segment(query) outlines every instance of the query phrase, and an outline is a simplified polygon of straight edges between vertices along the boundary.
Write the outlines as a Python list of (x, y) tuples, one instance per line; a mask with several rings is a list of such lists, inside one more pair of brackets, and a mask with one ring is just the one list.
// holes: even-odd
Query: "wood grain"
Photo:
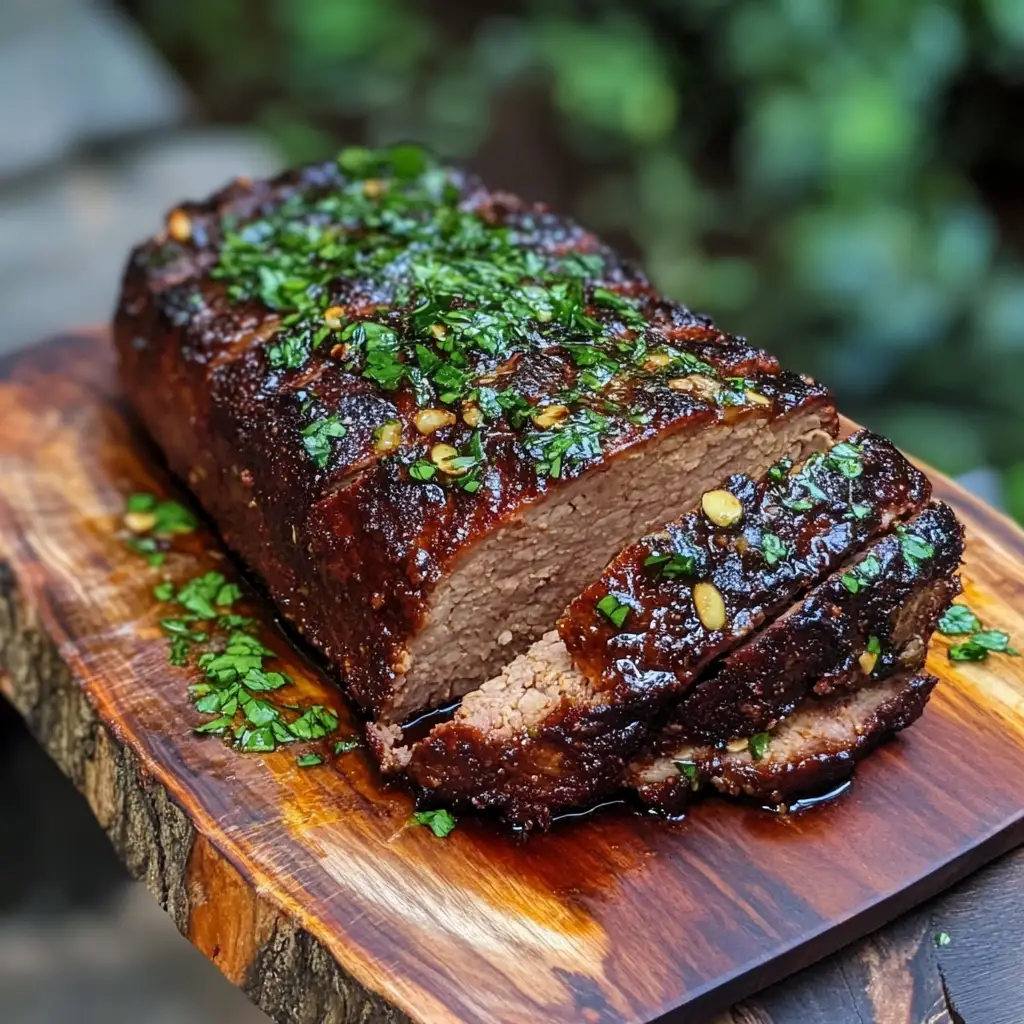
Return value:
[[(565, 824), (523, 846), (486, 824), (466, 820), (443, 842), (424, 829), (404, 829), (411, 805), (403, 794), (384, 790), (360, 754), (316, 770), (297, 769), (292, 754), (240, 755), (189, 730), (200, 721), (186, 698), (187, 672), (169, 666), (150, 589), (159, 578), (115, 534), (125, 495), (133, 490), (174, 491), (158, 460), (128, 420), (112, 386), (112, 356), (102, 333), (63, 338), (12, 359), (1, 383), (4, 415), (0, 438), (0, 656), (6, 692), (51, 754), (83, 792), (134, 875), (144, 878), (180, 929), (279, 1022), (393, 1021), (598, 1022), (698, 1019), (854, 940), (1024, 838), (1024, 664), (1004, 657), (952, 670), (938, 641), (930, 665), (945, 681), (921, 723), (866, 764), (850, 794), (811, 814), (782, 819), (719, 801), (704, 804), (684, 823), (672, 825), (621, 809)], [(938, 493), (955, 504), (968, 525), (967, 598), (986, 623), (1024, 637), (1024, 538), (1010, 523), (939, 478)], [(299, 695), (347, 712), (329, 682), (279, 635), (268, 608), (253, 604), (268, 638), (284, 654)], [(233, 571), (211, 536), (167, 561), (166, 572), (179, 582), (212, 567)], [(864, 960), (864, 983), (885, 987), (884, 969)], [(918, 955), (909, 935), (905, 963)]]

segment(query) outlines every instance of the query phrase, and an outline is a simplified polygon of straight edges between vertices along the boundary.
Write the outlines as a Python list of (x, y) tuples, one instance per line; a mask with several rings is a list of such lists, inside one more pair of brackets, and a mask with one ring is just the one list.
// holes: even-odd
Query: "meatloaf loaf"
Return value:
[(414, 146), (380, 151), (346, 150), (336, 159), (264, 181), (239, 180), (207, 201), (172, 210), (164, 232), (132, 252), (114, 325), (123, 389), (175, 472), (186, 480), (228, 543), (261, 578), (284, 616), (336, 666), (349, 693), (370, 717), (390, 723), (462, 697), (540, 637), (572, 598), (624, 545), (688, 508), (730, 472), (758, 476), (783, 457), (799, 461), (837, 432), (835, 409), (826, 390), (656, 293), (642, 273), (578, 225), (538, 205), (487, 190), (472, 176), (437, 164)]
[[(907, 526), (899, 521), (917, 512), (931, 495), (927, 479), (884, 438), (862, 432), (797, 466), (777, 465), (758, 481), (737, 474), (702, 498), (701, 507), (626, 549), (570, 605), (559, 626), (480, 689), (467, 695), (452, 719), (433, 728), (426, 738), (404, 747), (399, 728), (371, 726), (368, 734), (386, 771), (405, 774), (429, 802), (497, 808), (519, 826), (546, 825), (554, 809), (588, 802), (621, 786), (626, 764), (651, 737), (664, 714), (687, 695), (710, 665), (842, 565), (840, 572), (806, 602), (807, 615), (791, 614), (747, 645), (756, 652), (785, 644), (788, 634), (810, 638), (814, 614), (826, 614), (830, 597), (840, 600), (835, 614), (848, 616), (830, 645), (827, 629), (819, 629), (820, 656), (803, 671), (775, 660), (773, 654), (749, 659), (741, 677), (729, 682), (729, 659), (725, 660), (726, 707), (701, 709), (710, 729), (749, 716), (784, 714), (821, 678), (840, 681), (874, 636), (889, 645), (923, 632), (925, 641), (956, 588), (949, 580), (959, 563), (962, 542), (957, 522), (938, 508)], [(771, 707), (741, 709), (744, 685)], [(921, 610), (901, 624), (897, 612), (910, 597)], [(868, 591), (883, 567), (887, 575), (877, 598), (855, 593)], [(865, 551), (872, 538), (887, 534), (895, 523), (897, 532)], [(890, 653), (880, 660), (880, 671), (890, 666)], [(781, 682), (778, 699), (767, 695)]]

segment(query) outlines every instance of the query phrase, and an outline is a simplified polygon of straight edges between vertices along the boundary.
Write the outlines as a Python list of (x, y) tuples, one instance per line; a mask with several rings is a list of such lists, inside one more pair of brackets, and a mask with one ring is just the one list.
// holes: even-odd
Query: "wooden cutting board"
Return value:
[[(154, 451), (131, 423), (113, 384), (113, 354), (104, 332), (86, 332), (53, 341), (7, 360), (0, 384), (0, 686), (87, 799), (131, 870), (146, 881), (182, 932), (271, 1015), (281, 1022), (605, 1022), (697, 1019), (825, 955), (900, 913), (1024, 839), (1024, 659), (996, 656), (983, 664), (952, 667), (938, 638), (929, 665), (944, 681), (920, 724), (864, 764), (851, 791), (828, 805), (790, 818), (710, 800), (681, 823), (666, 823), (621, 807), (569, 822), (524, 843), (468, 817), (443, 841), (424, 828), (403, 828), (412, 809), (406, 795), (384, 790), (360, 752), (310, 770), (296, 767), (294, 751), (245, 756), (190, 730), (202, 720), (187, 699), (188, 672), (169, 665), (152, 588), (165, 574), (180, 582), (212, 568), (235, 573), (216, 541), (204, 533), (156, 570), (127, 549), (117, 533), (126, 495), (135, 491), (176, 492)], [(1024, 537), (1011, 523), (938, 476), (936, 493), (956, 507), (968, 526), (966, 598), (988, 626), (1002, 628), (1024, 643)], [(355, 727), (331, 683), (277, 634), (272, 609), (254, 600), (251, 605), (295, 681), (295, 699), (335, 707), (345, 735)]]

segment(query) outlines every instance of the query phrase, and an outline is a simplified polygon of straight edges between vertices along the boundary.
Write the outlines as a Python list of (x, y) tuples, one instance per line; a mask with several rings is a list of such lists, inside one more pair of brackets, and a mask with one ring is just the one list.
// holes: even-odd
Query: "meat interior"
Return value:
[[(704, 493), (733, 472), (758, 477), (785, 455), (798, 461), (830, 444), (830, 409), (799, 410), (787, 418), (771, 421), (755, 418), (661, 436), (640, 450), (627, 452), (526, 510), (518, 520), (484, 539), (461, 560), (434, 593), (427, 623), (414, 641), (402, 696), (388, 718), (398, 722), (416, 709), (450, 704), (492, 677), (548, 630), (568, 603), (622, 548), (653, 528), (693, 507)], [(494, 678), (476, 698), (486, 701), (487, 687), (499, 684)]]
[(628, 779), (644, 801), (668, 813), (681, 812), (698, 792), (709, 787), (718, 792), (777, 805), (824, 793), (849, 777), (857, 763), (882, 741), (917, 720), (938, 680), (906, 670), (864, 689), (808, 699), (793, 715), (778, 725), (756, 757), (748, 744), (726, 749), (685, 744), (657, 758), (640, 760), (631, 764)]

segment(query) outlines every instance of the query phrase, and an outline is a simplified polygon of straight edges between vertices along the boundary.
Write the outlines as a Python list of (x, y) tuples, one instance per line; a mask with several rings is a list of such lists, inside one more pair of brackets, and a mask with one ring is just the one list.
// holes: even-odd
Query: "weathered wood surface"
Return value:
[[(151, 571), (115, 536), (125, 494), (137, 490), (169, 491), (171, 486), (147, 445), (135, 434), (112, 388), (111, 356), (102, 334), (57, 341), (13, 359), (0, 386), (5, 417), (0, 432), (0, 663), (6, 671), (3, 687), (42, 743), (82, 791), (134, 874), (144, 878), (186, 936), (278, 1021), (637, 1021), (698, 1018), (856, 939), (1024, 838), (1024, 663), (1007, 657), (952, 670), (938, 641), (930, 667), (946, 679), (920, 725), (866, 763), (850, 795), (810, 814), (784, 819), (720, 802), (702, 805), (685, 824), (672, 825), (622, 811), (564, 825), (524, 846), (480, 823), (464, 821), (446, 841), (403, 825), (411, 808), (403, 794), (383, 791), (360, 755), (314, 770), (298, 770), (290, 753), (246, 757), (189, 731), (199, 721), (186, 696), (187, 673), (169, 666), (150, 590), (165, 573), (179, 582), (211, 567), (232, 571), (211, 538)], [(967, 598), (986, 623), (1024, 637), (1024, 538), (1008, 522), (939, 479), (938, 493), (955, 503), (968, 524)], [(897, 950), (882, 957), (871, 943), (863, 947), (863, 976), (881, 992), (898, 963), (917, 965), (929, 955), (927, 928), (910, 919), (881, 941)], [(345, 711), (330, 684), (277, 637), (299, 695)], [(944, 1017), (942, 992), (905, 990), (906, 1020), (918, 1004)], [(732, 1010), (733, 1020), (789, 1020), (761, 1002)], [(851, 1011), (871, 1020), (852, 993)]]

